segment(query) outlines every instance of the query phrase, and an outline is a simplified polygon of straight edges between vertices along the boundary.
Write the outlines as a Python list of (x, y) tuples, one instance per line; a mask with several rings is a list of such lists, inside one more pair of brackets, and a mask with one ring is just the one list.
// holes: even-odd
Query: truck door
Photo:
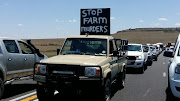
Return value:
[(111, 59), (111, 65), (112, 75), (112, 79), (115, 77), (118, 72), (118, 57), (115, 57), (112, 55), (114, 50), (116, 50), (114, 42), (114, 40), (110, 40), (109, 43), (109, 52)]
[(0, 64), (3, 66), (7, 65), (5, 64), (6, 62), (5, 57), (4, 59), (5, 55), (4, 57), (3, 52), (1, 46), (1, 42), (0, 45)]
[(33, 69), (35, 62), (35, 55), (33, 49), (27, 44), (21, 41), (18, 41), (19, 45), (21, 49), (21, 51), (23, 58), (24, 67), (22, 68), (24, 68), (24, 72), (29, 72), (29, 73), (33, 71)]
[(23, 67), (23, 56), (21, 55), (15, 40), (3, 40), (4, 46), (5, 44), (6, 51), (6, 55), (7, 63), (6, 61), (7, 70), (7, 74), (12, 74), (24, 72), (22, 71)]
[(127, 63), (127, 58), (126, 60), (128, 48), (128, 40), (124, 39), (115, 39), (115, 43), (118, 51), (119, 51), (119, 54), (120, 56), (118, 60), (119, 66), (119, 71), (121, 71), (123, 64), (123, 63)]

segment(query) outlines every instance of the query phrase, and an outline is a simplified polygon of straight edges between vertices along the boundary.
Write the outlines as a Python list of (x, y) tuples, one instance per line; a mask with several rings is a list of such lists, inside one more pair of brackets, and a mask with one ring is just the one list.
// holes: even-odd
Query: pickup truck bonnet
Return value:
[(108, 60), (109, 59), (104, 56), (98, 56), (82, 55), (57, 55), (59, 56), (52, 57), (41, 61), (41, 63), (57, 64), (65, 64), (80, 65), (104, 65), (102, 64), (106, 62), (106, 64)]
[(128, 56), (138, 56), (143, 54), (143, 52), (133, 51), (128, 51)]

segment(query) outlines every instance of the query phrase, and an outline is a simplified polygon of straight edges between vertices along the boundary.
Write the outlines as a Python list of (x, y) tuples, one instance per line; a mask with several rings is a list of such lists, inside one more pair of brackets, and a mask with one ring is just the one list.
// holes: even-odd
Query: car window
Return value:
[(33, 52), (31, 48), (29, 48), (31, 47), (26, 44), (20, 41), (18, 41), (19, 44), (23, 54), (33, 54)]
[(177, 48), (178, 43), (179, 45), (179, 40), (176, 44), (177, 44), (175, 47), (174, 52), (175, 52)]
[(4, 54), (2, 52), (1, 45), (0, 48), (0, 54)]
[(180, 46), (177, 54), (177, 56), (180, 56)]
[(142, 52), (141, 46), (139, 45), (128, 45), (128, 51), (137, 51)]
[(143, 49), (147, 50), (148, 51), (149, 51), (149, 47), (147, 46), (143, 46)]
[(19, 53), (19, 51), (15, 41), (13, 40), (3, 40), (4, 43), (7, 51), (10, 53)]

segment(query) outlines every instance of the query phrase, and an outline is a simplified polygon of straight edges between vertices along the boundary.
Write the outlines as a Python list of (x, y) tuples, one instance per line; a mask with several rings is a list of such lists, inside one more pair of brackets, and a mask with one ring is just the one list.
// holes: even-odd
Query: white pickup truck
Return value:
[(147, 65), (147, 61), (148, 55), (147, 54), (148, 50), (143, 49), (143, 48), (142, 44), (128, 44), (128, 59), (127, 68), (136, 68), (140, 69), (140, 72), (143, 73), (144, 73), (145, 68)]
[(39, 49), (38, 49), (32, 44), (31, 43), (29, 39), (27, 42), (26, 42), (22, 40), (13, 39), (9, 38), (0, 38), (0, 100), (2, 96), (4, 91), (4, 85), (7, 84), (11, 83), (16, 80), (18, 80), (26, 77), (32, 75), (33, 71), (34, 64), (45, 58), (47, 58), (48, 57), (40, 53)]

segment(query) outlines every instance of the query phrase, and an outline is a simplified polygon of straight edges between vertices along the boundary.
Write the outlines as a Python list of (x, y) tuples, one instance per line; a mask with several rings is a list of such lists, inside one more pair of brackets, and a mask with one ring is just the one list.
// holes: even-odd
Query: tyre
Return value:
[(147, 63), (148, 66), (152, 66), (153, 61), (148, 61), (148, 65)]
[(124, 88), (125, 84), (125, 82), (126, 70), (124, 68), (124, 71), (118, 75), (117, 82), (117, 87), (120, 89)]
[(2, 98), (4, 91), (4, 84), (2, 79), (0, 77), (0, 100)]
[(37, 85), (37, 91), (36, 89), (37, 93), (37, 97), (39, 100), (40, 101), (49, 101), (53, 98), (54, 94), (54, 92), (55, 90), (45, 87), (47, 86), (41, 85)]
[(102, 92), (101, 95), (102, 93), (101, 100), (102, 101), (110, 101), (111, 91), (111, 82), (110, 78), (107, 78), (105, 81), (104, 87), (102, 87)]
[(144, 65), (140, 68), (139, 69), (141, 74), (145, 73), (144, 72)]
[(157, 61), (157, 57), (156, 56), (155, 61)]
[(170, 90), (170, 85), (169, 76), (168, 74), (168, 87)]
[(148, 62), (147, 62), (145, 63), (144, 64), (144, 71), (147, 70)]

